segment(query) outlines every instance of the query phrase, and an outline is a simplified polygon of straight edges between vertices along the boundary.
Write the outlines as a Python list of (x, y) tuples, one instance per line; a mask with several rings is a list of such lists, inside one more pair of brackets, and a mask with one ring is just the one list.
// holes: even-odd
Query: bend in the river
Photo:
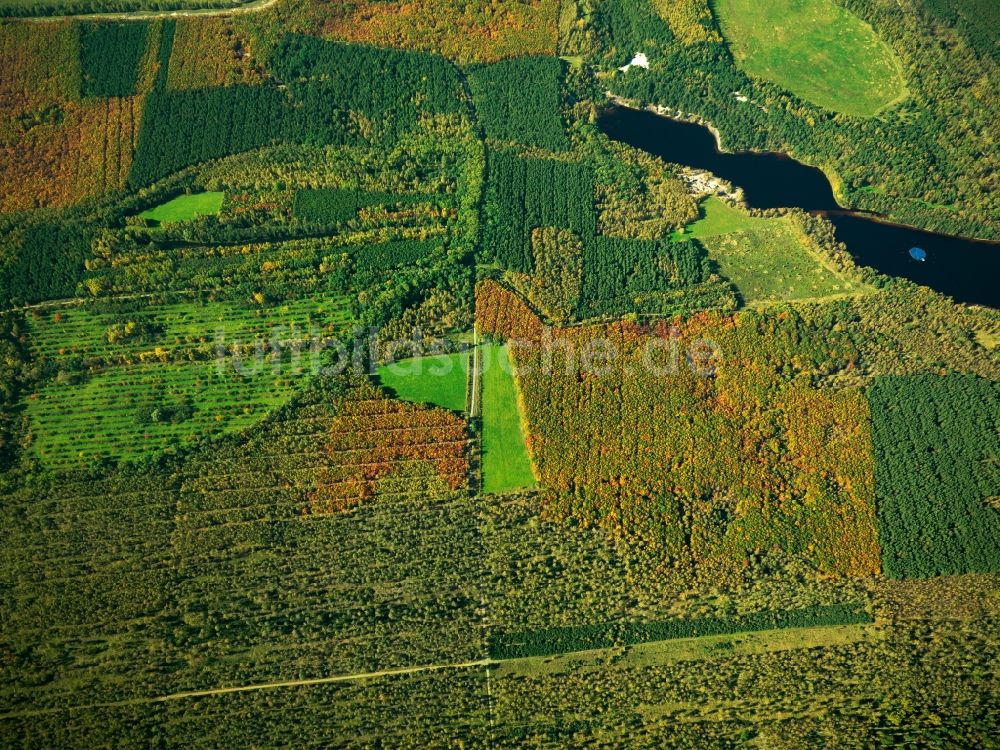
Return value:
[[(795, 207), (824, 216), (834, 225), (837, 238), (844, 243), (857, 262), (889, 275), (904, 277), (950, 296), (957, 301), (1000, 309), (1000, 243), (945, 235), (883, 221), (872, 215), (844, 208), (838, 204), (832, 187), (824, 172), (780, 153), (742, 152), (731, 153), (720, 150), (715, 134), (707, 127), (648, 111), (617, 104), (603, 109), (597, 123), (608, 136), (676, 164), (709, 171), (743, 189), (746, 205), (759, 209)], [(922, 248), (926, 253), (926, 260), (920, 261), (911, 257), (910, 248)]]

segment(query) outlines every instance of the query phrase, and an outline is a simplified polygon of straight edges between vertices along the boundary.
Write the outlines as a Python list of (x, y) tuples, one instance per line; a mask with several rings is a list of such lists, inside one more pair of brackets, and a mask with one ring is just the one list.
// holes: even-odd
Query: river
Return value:
[[(904, 277), (932, 288), (961, 302), (983, 305), (1000, 309), (1000, 243), (949, 236), (885, 222), (865, 213), (845, 209), (838, 204), (829, 180), (821, 170), (803, 164), (783, 154), (747, 152), (728, 153), (719, 151), (714, 134), (704, 126), (677, 120), (648, 111), (612, 105), (601, 112), (597, 124), (609, 137), (658, 156), (669, 162), (709, 171), (743, 189), (746, 204), (757, 209), (792, 207), (823, 215), (834, 225), (837, 239), (845, 244), (855, 261), (889, 275)], [(911, 258), (910, 248), (922, 248), (926, 253), (926, 261)]]

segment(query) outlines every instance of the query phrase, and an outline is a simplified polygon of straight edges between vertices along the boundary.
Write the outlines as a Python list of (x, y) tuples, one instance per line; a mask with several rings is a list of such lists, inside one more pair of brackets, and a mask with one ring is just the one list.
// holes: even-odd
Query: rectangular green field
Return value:
[(184, 194), (176, 197), (154, 208), (145, 211), (139, 214), (140, 217), (159, 223), (185, 221), (201, 216), (218, 214), (223, 206), (224, 192), (204, 192), (193, 194)]
[(469, 366), (469, 352), (455, 353), (411, 358), (378, 367), (378, 377), (381, 385), (391, 390), (397, 398), (415, 403), (435, 405), (458, 412), (465, 412)]
[(536, 484), (526, 446), (519, 403), (508, 350), (506, 346), (494, 344), (481, 344), (482, 380), (482, 469), (484, 494), (499, 493), (534, 487)]

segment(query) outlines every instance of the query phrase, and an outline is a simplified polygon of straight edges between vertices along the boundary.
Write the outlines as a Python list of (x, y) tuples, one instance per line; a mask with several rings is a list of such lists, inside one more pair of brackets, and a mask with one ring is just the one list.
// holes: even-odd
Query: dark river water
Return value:
[[(601, 112), (597, 125), (610, 137), (656, 155), (670, 162), (709, 171), (743, 189), (747, 204), (758, 209), (793, 207), (824, 214), (835, 227), (837, 239), (844, 243), (857, 262), (890, 275), (904, 277), (937, 290), (961, 302), (1000, 308), (1000, 243), (952, 237), (880, 221), (866, 214), (843, 209), (836, 201), (831, 185), (823, 172), (778, 153), (720, 153), (713, 133), (704, 126), (671, 119), (652, 112), (614, 106)], [(927, 259), (921, 262), (911, 257), (910, 248), (923, 248)]]

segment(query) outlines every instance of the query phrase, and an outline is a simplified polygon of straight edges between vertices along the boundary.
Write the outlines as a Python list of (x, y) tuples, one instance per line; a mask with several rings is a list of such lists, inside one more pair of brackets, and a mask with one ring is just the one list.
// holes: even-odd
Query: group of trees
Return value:
[(485, 218), (483, 230), (483, 252), (487, 259), (496, 261), (503, 268), (528, 274), (534, 270), (530, 239), (532, 228), (550, 226), (572, 231), (586, 241), (596, 233), (596, 223), (593, 202), (593, 176), (589, 167), (583, 163), (550, 159), (523, 158), (510, 151), (490, 151), (488, 155)]
[(1000, 452), (1000, 385), (971, 375), (953, 374), (879, 378), (869, 390), (876, 461), (875, 484), (878, 500), (883, 564), (886, 574), (895, 577), (924, 577), (979, 572), (998, 572), (996, 550), (1000, 543), (1000, 512), (994, 504), (1000, 495), (1000, 472), (995, 461)]
[(469, 435), (465, 420), (448, 410), (389, 399), (375, 386), (362, 382), (348, 392), (339, 406), (339, 414), (332, 422), (320, 449), (328, 455), (328, 461), (317, 473), (315, 491), (311, 494), (308, 513), (330, 513), (348, 510), (380, 493), (401, 496), (442, 493), (466, 487), (469, 479), (468, 442)]
[(232, 8), (253, 0), (41, 0), (4, 0), (0, 7), (0, 16), (25, 17), (60, 15), (75, 15), (97, 13), (127, 13), (141, 11), (179, 11), (217, 8), (221, 9)]
[[(266, 145), (290, 134), (288, 130), (290, 115), (295, 113), (287, 94), (273, 86), (245, 85), (181, 91), (155, 91), (147, 98), (129, 180), (130, 187), (137, 188), (159, 180), (189, 165)], [(343, 122), (315, 122), (316, 127), (336, 131)]]
[(79, 25), (80, 34), (81, 96), (126, 97), (135, 94), (140, 65), (145, 53), (149, 32), (148, 23), (131, 22), (84, 24)]
[[(160, 84), (148, 98), (128, 184), (137, 188), (163, 178), (185, 166), (283, 141), (324, 145), (374, 141), (387, 145), (414, 126), (422, 115), (461, 112), (457, 72), (447, 61), (431, 55), (354, 47), (298, 35), (287, 35), (275, 46), (268, 60), (269, 71), (286, 84), (240, 84), (222, 87), (173, 91)], [(161, 68), (160, 79), (168, 79), (165, 66)]]
[(557, 57), (524, 57), (470, 68), (468, 72), (469, 84), (479, 123), (488, 139), (556, 151), (566, 150), (570, 145), (563, 129), (561, 110), (561, 86), (563, 62)]
[[(549, 661), (545, 668), (502, 669), (493, 674), (496, 733), (518, 746), (559, 745), (569, 735), (578, 746), (609, 744), (608, 737), (615, 737), (615, 747), (653, 749), (667, 747), (728, 747), (750, 744), (805, 747), (815, 744), (857, 747), (929, 745), (943, 747), (987, 746), (998, 725), (990, 694), (996, 650), (993, 621), (984, 608), (970, 618), (945, 616), (906, 597), (903, 611), (876, 610), (878, 637), (865, 636), (861, 627), (834, 628), (794, 634), (799, 647), (790, 647), (789, 633), (763, 634), (745, 641), (739, 637), (713, 645), (663, 644), (663, 648), (628, 649), (603, 658), (586, 655)], [(994, 585), (990, 578), (979, 578), (969, 600), (982, 609)], [(962, 585), (952, 578), (937, 588), (942, 594)], [(804, 706), (817, 706), (815, 711), (802, 712)]]
[[(136, 71), (144, 65), (158, 37), (158, 24), (131, 24), (142, 33), (142, 39), (125, 36), (119, 54), (113, 26), (97, 25), (7, 23), (0, 27), (0, 54), (5, 61), (5, 74), (0, 84), (0, 180), (5, 188), (0, 195), (0, 211), (17, 211), (49, 206), (62, 207), (121, 188), (130, 167), (133, 148), (142, 113), (141, 94), (148, 89), (150, 75), (139, 80)], [(127, 95), (119, 95), (119, 88), (127, 89)]]
[(418, 0), (403, 7), (370, 4), (361, 0), (350, 0), (327, 7), (320, 23), (325, 34), (351, 42), (376, 46), (421, 50), (437, 53), (460, 62), (490, 62), (531, 55), (556, 55), (557, 29), (560, 7), (558, 0), (506, 3), (501, 0)]
[(583, 285), (579, 311), (580, 317), (592, 317), (607, 314), (620, 314), (630, 311), (635, 306), (637, 297), (674, 288), (692, 286), (707, 280), (710, 269), (708, 257), (701, 245), (695, 241), (636, 240), (597, 236), (587, 243), (583, 263)]
[(598, 525), (656, 546), (666, 560), (678, 569), (706, 564), (731, 571), (741, 569), (757, 551), (777, 548), (803, 556), (824, 571), (869, 575), (879, 569), (867, 402), (857, 388), (835, 392), (811, 387), (810, 377), (847, 356), (838, 337), (810, 329), (794, 315), (779, 319), (743, 313), (735, 319), (716, 314), (697, 315), (687, 321), (650, 329), (627, 322), (556, 329), (546, 336), (529, 308), (513, 294), (486, 281), (477, 288), (477, 321), (482, 332), (525, 342), (513, 349), (519, 376), (533, 463), (549, 493), (544, 500), (553, 516)]
[[(569, 306), (575, 316), (582, 318), (638, 312), (662, 315), (707, 308), (734, 308), (732, 287), (719, 279), (709, 284), (712, 268), (704, 249), (695, 241), (676, 241), (661, 237), (667, 227), (661, 226), (655, 238), (635, 239), (630, 231), (612, 236), (598, 235), (594, 199), (594, 175), (592, 163), (520, 157), (509, 151), (488, 152), (482, 255), (510, 273), (510, 280), (530, 298), (555, 312), (554, 318), (566, 320)], [(574, 242), (540, 242), (542, 236), (532, 234), (542, 227), (572, 233), (583, 246), (577, 257)], [(551, 297), (553, 285), (566, 289), (561, 300)]]
[(438, 55), (350, 45), (318, 39), (310, 36), (286, 34), (271, 52), (267, 62), (269, 71), (279, 80), (289, 85), (296, 82), (321, 81), (327, 97), (338, 106), (361, 114), (377, 123), (384, 118), (400, 121), (391, 125), (395, 132), (403, 132), (423, 114), (459, 112), (463, 110), (458, 72), (453, 65)]
[(169, 89), (190, 89), (258, 82), (263, 78), (262, 66), (253, 56), (257, 41), (254, 34), (240, 26), (232, 17), (192, 16), (178, 20), (171, 53), (167, 84)]
[(430, 201), (434, 196), (423, 194), (397, 194), (347, 189), (321, 189), (300, 189), (296, 191), (292, 209), (293, 216), (302, 221), (319, 224), (335, 224), (355, 217), (359, 209), (374, 206), (398, 206)]
[[(376, 492), (351, 512), (309, 516), (311, 501), (325, 471), (366, 472), (364, 455), (407, 450), (407, 440), (385, 440), (381, 450), (374, 436), (407, 433), (352, 429), (356, 445), (325, 446), (327, 441), (350, 439), (337, 419), (358, 423), (390, 419), (396, 405), (396, 426), (412, 424), (416, 435), (447, 429), (464, 446), (465, 422), (442, 410), (426, 410), (375, 396), (385, 407), (379, 415), (339, 408), (362, 405), (350, 396), (351, 384), (328, 378), (303, 389), (304, 393), (241, 436), (212, 440), (178, 455), (141, 458), (137, 465), (32, 474), (20, 488), (6, 493), (0, 514), (11, 549), (2, 558), (4, 646), (23, 655), (8, 665), (3, 681), (9, 709), (74, 706), (75, 687), (85, 680), (93, 698), (105, 702), (217, 686), (322, 676), (438, 662), (448, 663), (479, 659), (483, 648), (477, 592), (480, 554), (475, 505), (465, 492), (444, 492), (436, 471), (420, 479), (411, 462), (401, 461), (376, 485)], [(410, 493), (394, 495), (392, 472), (408, 478)], [(41, 636), (62, 645), (53, 651), (31, 649)], [(68, 681), (29, 679), (62, 671)], [(54, 528), (53, 519), (63, 517), (70, 526)], [(44, 561), (36, 558), (38, 545), (46, 545)], [(63, 648), (79, 654), (69, 665)], [(455, 426), (432, 421), (447, 415)], [(329, 649), (330, 638), (341, 642), (336, 650)]]
[(34, 221), (4, 235), (0, 240), (6, 262), (0, 272), (0, 304), (8, 306), (73, 296), (89, 250), (90, 232), (78, 221), (55, 221), (42, 219)]

